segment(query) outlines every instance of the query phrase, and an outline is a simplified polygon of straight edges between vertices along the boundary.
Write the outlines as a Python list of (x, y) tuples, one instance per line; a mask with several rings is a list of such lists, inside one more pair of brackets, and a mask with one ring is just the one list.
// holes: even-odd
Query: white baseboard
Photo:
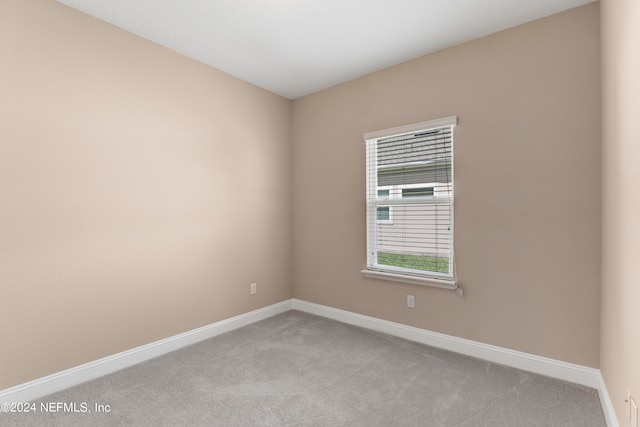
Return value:
[(293, 309), (328, 318), (458, 353), (594, 388), (598, 393), (608, 427), (619, 427), (615, 413), (603, 377), (598, 369), (591, 368), (447, 335), (434, 332), (330, 307), (295, 299), (291, 299), (174, 336), (91, 362), (4, 390), (0, 391), (0, 403), (10, 403), (29, 402), (53, 393), (131, 366), (150, 359)]
[(177, 335), (129, 350), (94, 361), (32, 381), (7, 389), (0, 391), (0, 403), (12, 403), (29, 402), (53, 393), (108, 374), (187, 346), (256, 322), (292, 309), (292, 299), (246, 313)]
[(600, 371), (598, 371), (598, 386), (597, 388), (604, 415), (607, 423), (607, 427), (619, 427), (619, 425), (611, 399), (603, 377)]
[(336, 320), (345, 323), (373, 330), (439, 348), (539, 374), (594, 388), (598, 391), (605, 418), (609, 427), (618, 427), (615, 414), (603, 379), (600, 370), (566, 362), (491, 345), (434, 332), (330, 307), (295, 299), (293, 299), (293, 309)]

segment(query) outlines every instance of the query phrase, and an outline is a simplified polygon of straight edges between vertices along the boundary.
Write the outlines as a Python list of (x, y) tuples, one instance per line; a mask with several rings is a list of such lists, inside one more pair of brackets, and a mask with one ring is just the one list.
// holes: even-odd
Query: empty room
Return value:
[(441, 0), (237, 0), (0, 0), (0, 425), (432, 426), (640, 426), (640, 281), (637, 276), (640, 245), (640, 2), (633, 0), (483, 0), (456, 2)]

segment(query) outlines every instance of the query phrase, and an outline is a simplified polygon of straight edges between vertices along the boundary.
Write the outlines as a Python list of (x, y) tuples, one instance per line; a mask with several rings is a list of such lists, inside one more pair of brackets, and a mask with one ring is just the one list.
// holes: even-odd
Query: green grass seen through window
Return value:
[(378, 264), (427, 271), (432, 271), (445, 273), (449, 273), (449, 260), (445, 258), (430, 257), (424, 256), (378, 252)]

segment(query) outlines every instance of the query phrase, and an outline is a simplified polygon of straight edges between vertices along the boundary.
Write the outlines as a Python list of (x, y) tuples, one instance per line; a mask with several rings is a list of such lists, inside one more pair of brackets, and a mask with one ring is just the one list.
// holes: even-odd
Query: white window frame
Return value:
[[(389, 200), (402, 199), (402, 188), (413, 188), (428, 187), (432, 185), (425, 183), (377, 187), (377, 173), (371, 174), (370, 167), (377, 168), (377, 140), (394, 136), (425, 131), (436, 128), (449, 126), (453, 127), (457, 125), (457, 116), (453, 116), (440, 119), (372, 132), (366, 133), (362, 136), (367, 144), (366, 163), (367, 177), (367, 268), (361, 271), (365, 277), (404, 283), (423, 285), (453, 290), (462, 296), (462, 291), (456, 279), (453, 245), (454, 236), (453, 217), (453, 200), (451, 200), (451, 237), (450, 274), (431, 272), (420, 273), (414, 270), (391, 266), (380, 266), (377, 262), (377, 227), (382, 221), (377, 221), (377, 190), (390, 188)], [(415, 197), (419, 200), (431, 199), (435, 200), (441, 198), (436, 192), (434, 184), (434, 196)], [(452, 177), (453, 176), (454, 161), (452, 157)], [(452, 178), (452, 190), (454, 185)], [(370, 179), (371, 175), (376, 178)], [(406, 197), (405, 202), (410, 198)]]

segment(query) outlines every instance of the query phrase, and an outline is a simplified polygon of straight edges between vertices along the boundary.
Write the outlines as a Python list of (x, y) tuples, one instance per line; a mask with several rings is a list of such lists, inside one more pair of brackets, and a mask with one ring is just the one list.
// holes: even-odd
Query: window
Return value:
[[(380, 224), (392, 224), (392, 215), (390, 206), (377, 206), (377, 222)], [(379, 200), (390, 199), (390, 189), (378, 189), (377, 193)]]
[(453, 202), (454, 198), (453, 167), (453, 129), (457, 122), (456, 116), (448, 118), (365, 134), (367, 149), (367, 269), (363, 271), (364, 276), (411, 283), (424, 284), (461, 291), (456, 283), (453, 246)]
[(406, 188), (402, 188), (402, 196), (403, 198), (407, 197), (422, 196), (434, 196), (434, 186), (429, 187)]

